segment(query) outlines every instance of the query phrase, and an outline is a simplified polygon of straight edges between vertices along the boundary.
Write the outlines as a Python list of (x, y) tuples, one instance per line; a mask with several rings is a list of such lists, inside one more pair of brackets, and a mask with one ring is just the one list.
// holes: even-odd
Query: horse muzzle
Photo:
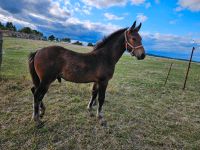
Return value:
[(143, 55), (142, 53), (139, 57), (137, 56), (136, 56), (138, 60), (143, 60), (146, 56), (144, 52)]
[(133, 55), (132, 56), (134, 55), (138, 60), (143, 60), (145, 57), (146, 56), (144, 48), (142, 46), (142, 48), (135, 50)]

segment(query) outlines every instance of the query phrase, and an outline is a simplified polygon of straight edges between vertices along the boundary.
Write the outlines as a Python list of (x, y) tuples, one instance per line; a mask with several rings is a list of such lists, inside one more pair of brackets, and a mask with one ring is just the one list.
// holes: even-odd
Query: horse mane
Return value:
[(122, 28), (124, 29), (120, 29), (114, 32), (107, 36), (104, 36), (102, 40), (98, 41), (94, 47), (94, 50), (97, 50), (101, 48), (106, 44), (107, 44), (108, 40), (109, 42), (111, 38), (112, 39), (116, 34), (122, 33), (120, 32), (125, 32), (125, 30), (129, 29), (127, 28)]

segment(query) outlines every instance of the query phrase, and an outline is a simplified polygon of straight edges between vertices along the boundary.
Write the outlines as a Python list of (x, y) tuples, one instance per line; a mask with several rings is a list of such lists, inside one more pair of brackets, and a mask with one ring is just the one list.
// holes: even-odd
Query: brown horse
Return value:
[(99, 106), (98, 104), (97, 116), (103, 126), (107, 122), (103, 119), (102, 108), (104, 102), (106, 89), (108, 84), (108, 81), (112, 78), (116, 64), (126, 49), (132, 56), (134, 56), (139, 60), (145, 58), (145, 52), (141, 42), (142, 39), (138, 32), (140, 30), (141, 24), (136, 28), (136, 20), (131, 27), (118, 30), (105, 38), (94, 47), (94, 50), (88, 53), (77, 53), (59, 46), (52, 46), (40, 49), (35, 52), (30, 54), (29, 59), (29, 68), (32, 79), (34, 85), (31, 90), (34, 96), (33, 118), (37, 125), (41, 124), (40, 118), (42, 118), (45, 112), (45, 108), (44, 104), (42, 100), (49, 87), (51, 83), (57, 79), (60, 81), (62, 77), (64, 80), (79, 83), (86, 83), (93, 82), (92, 96), (88, 105), (89, 113), (98, 94), (98, 98)]

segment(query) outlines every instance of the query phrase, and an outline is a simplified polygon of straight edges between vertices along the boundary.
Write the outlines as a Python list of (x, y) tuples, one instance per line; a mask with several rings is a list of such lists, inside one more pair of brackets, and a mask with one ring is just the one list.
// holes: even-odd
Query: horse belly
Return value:
[(86, 69), (82, 69), (78, 68), (79, 69), (73, 68), (72, 69), (68, 69), (63, 71), (61, 75), (61, 77), (67, 81), (78, 83), (82, 83), (97, 82), (97, 78), (94, 72), (92, 71), (87, 71)]

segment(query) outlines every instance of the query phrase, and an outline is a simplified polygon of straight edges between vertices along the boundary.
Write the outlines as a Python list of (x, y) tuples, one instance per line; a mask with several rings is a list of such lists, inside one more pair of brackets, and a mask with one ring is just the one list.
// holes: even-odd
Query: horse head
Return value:
[(139, 60), (141, 60), (145, 58), (145, 52), (144, 48), (142, 44), (142, 39), (139, 33), (138, 33), (142, 25), (141, 22), (136, 28), (136, 20), (131, 27), (127, 30), (126, 30), (124, 34), (125, 38), (125, 43), (126, 49), (131, 55), (136, 57)]

